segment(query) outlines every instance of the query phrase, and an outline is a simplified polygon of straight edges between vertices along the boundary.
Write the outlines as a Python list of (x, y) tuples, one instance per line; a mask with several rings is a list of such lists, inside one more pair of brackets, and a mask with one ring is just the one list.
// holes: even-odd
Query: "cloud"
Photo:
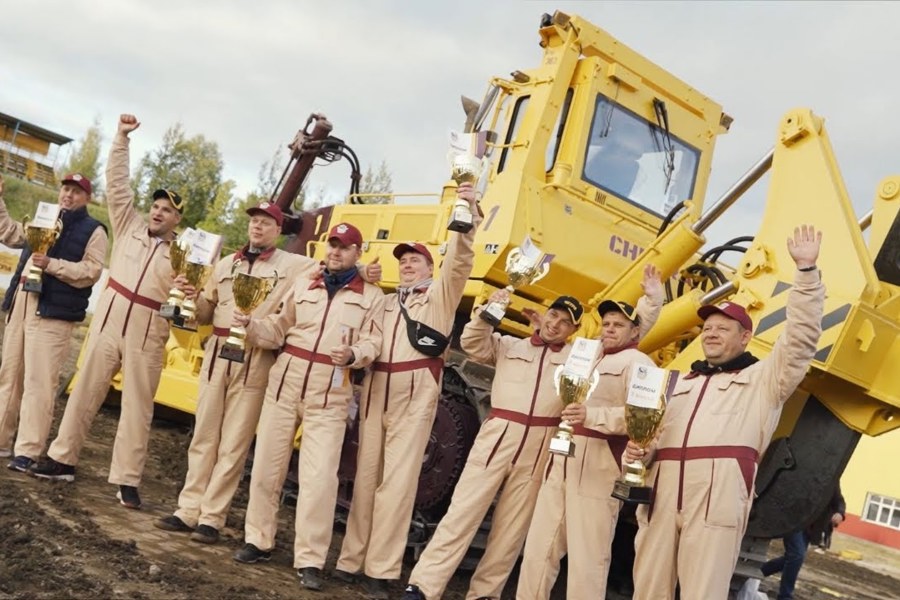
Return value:
[[(201, 133), (220, 144), (228, 177), (236, 179), (242, 192), (255, 188), (259, 165), (290, 140), (312, 111), (323, 111), (335, 125), (334, 134), (348, 141), (365, 165), (387, 160), (397, 191), (437, 192), (446, 177), (446, 130), (462, 125), (459, 94), (480, 98), (490, 77), (539, 64), (537, 25), (541, 13), (559, 9), (581, 14), (718, 102), (736, 119), (730, 133), (719, 138), (708, 195), (709, 203), (773, 144), (781, 114), (795, 106), (810, 106), (825, 117), (857, 212), (865, 212), (879, 179), (894, 169), (899, 139), (892, 119), (900, 87), (893, 63), (900, 48), (894, 29), (900, 17), (900, 5), (889, 3), (560, 2), (463, 0), (439, 3), (353, 0), (325, 3), (274, 0), (252, 3), (238, 1), (39, 0), (7, 4), (0, 27), (0, 88), (4, 111), (78, 139), (98, 113), (109, 137), (119, 112), (135, 112), (144, 123), (133, 143), (134, 158), (158, 145), (166, 127), (180, 120), (189, 134)], [(313, 171), (312, 183), (342, 189), (348, 182), (346, 165)], [(759, 208), (765, 196), (757, 191), (740, 204)]]

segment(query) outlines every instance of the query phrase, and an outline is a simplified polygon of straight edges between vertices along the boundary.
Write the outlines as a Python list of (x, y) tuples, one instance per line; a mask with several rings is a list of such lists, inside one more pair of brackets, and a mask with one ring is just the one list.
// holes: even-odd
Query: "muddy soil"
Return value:
[[(190, 420), (173, 421), (170, 414), (158, 414), (154, 421), (150, 450), (141, 492), (145, 504), (140, 511), (125, 509), (114, 499), (116, 488), (105, 481), (119, 412), (113, 404), (100, 410), (84, 450), (75, 483), (48, 483), (0, 468), (0, 599), (62, 598), (209, 599), (230, 598), (263, 599), (285, 598), (350, 600), (363, 597), (361, 590), (348, 587), (328, 577), (341, 544), (341, 530), (337, 525), (326, 572), (326, 589), (319, 593), (301, 591), (290, 563), (293, 528), (293, 507), (282, 507), (275, 555), (271, 562), (257, 567), (235, 564), (230, 557), (242, 544), (242, 528), (247, 499), (246, 480), (241, 485), (219, 545), (207, 546), (190, 541), (185, 534), (170, 534), (153, 528), (152, 520), (171, 513), (186, 470), (186, 450), (190, 440)], [(829, 554), (810, 554), (795, 596), (798, 600), (871, 599), (900, 598), (900, 581)], [(459, 571), (444, 596), (447, 600), (463, 600), (470, 572)], [(775, 598), (778, 579), (764, 581), (760, 589)], [(72, 370), (81, 336), (73, 341), (73, 350), (64, 377)], [(517, 573), (513, 573), (503, 599), (513, 598)], [(392, 590), (393, 599), (403, 596), (400, 582)], [(409, 556), (402, 575), (404, 582), (413, 562)], [(561, 600), (566, 594), (559, 588), (552, 598)], [(61, 400), (57, 407), (57, 420), (65, 406)], [(622, 600), (626, 597), (610, 594), (609, 600)]]

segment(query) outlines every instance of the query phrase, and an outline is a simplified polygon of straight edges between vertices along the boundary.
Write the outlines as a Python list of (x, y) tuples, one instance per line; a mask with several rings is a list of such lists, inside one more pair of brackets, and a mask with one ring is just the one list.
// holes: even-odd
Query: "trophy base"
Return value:
[(471, 231), (473, 227), (473, 224), (470, 217), (469, 221), (459, 219), (455, 219), (450, 222), (447, 229), (451, 231), (465, 234)]
[(172, 321), (172, 325), (177, 328), (188, 331), (195, 332), (197, 331), (197, 326), (196, 321), (187, 318), (182, 315), (177, 315), (171, 319)]
[(244, 349), (237, 346), (230, 345), (226, 343), (222, 347), (218, 357), (234, 362), (239, 363), (244, 363)]
[(23, 289), (25, 292), (36, 293), (41, 293), (42, 289), (42, 283), (40, 280), (36, 281), (26, 279), (23, 285)]
[(574, 458), (576, 446), (574, 440), (562, 439), (555, 437), (551, 439), (549, 446), (549, 452), (551, 453)]
[(615, 498), (620, 500), (627, 504), (649, 504), (651, 500), (653, 487), (644, 486), (635, 486), (623, 481), (619, 480), (615, 482), (613, 491), (611, 495)]
[(159, 311), (160, 316), (168, 320), (177, 320), (180, 316), (180, 307), (176, 305), (163, 304)]
[(480, 318), (491, 325), (493, 327), (497, 327), (500, 323), (505, 315), (505, 309), (498, 307), (492, 302), (485, 307), (479, 314)]

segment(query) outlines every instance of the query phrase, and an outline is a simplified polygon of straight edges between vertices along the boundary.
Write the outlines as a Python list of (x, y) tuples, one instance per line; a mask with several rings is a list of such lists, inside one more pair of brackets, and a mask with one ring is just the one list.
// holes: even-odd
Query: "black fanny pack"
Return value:
[(428, 326), (423, 323), (411, 319), (407, 311), (402, 302), (399, 303), (401, 312), (407, 324), (407, 335), (410, 343), (416, 351), (430, 357), (437, 357), (441, 356), (449, 344), (450, 339), (439, 331)]

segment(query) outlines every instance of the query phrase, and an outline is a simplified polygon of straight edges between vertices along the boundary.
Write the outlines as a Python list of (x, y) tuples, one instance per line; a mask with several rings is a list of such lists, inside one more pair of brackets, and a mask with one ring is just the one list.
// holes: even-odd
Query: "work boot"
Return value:
[(421, 591), (418, 586), (411, 584), (406, 587), (404, 595), (402, 600), (426, 600), (425, 595)]
[(75, 467), (58, 462), (53, 459), (48, 457), (47, 459), (31, 467), (28, 471), (37, 478), (52, 480), (71, 482), (75, 480)]
[(120, 485), (116, 497), (124, 507), (135, 509), (139, 509), (141, 506), (141, 501), (137, 487), (133, 486)]
[(246, 543), (243, 547), (234, 554), (233, 559), (238, 562), (246, 564), (253, 564), (259, 562), (268, 562), (271, 558), (271, 551), (264, 551), (250, 543)]
[(389, 600), (389, 591), (388, 580), (373, 578), (367, 578), (364, 589), (365, 589), (365, 596), (371, 600)]
[(193, 531), (193, 528), (188, 525), (175, 515), (174, 514), (155, 520), (154, 523), (155, 527), (162, 530), (174, 532), (186, 532)]
[(321, 570), (315, 567), (305, 567), (297, 569), (297, 574), (300, 580), (300, 583), (303, 588), (314, 591), (318, 591), (322, 589)]
[(26, 456), (16, 456), (8, 464), (8, 469), (23, 473), (28, 473), (30, 468), (37, 462)]
[(358, 584), (362, 573), (360, 572), (353, 573), (339, 569), (334, 569), (333, 574), (334, 579), (346, 584), (353, 585)]
[(219, 538), (219, 531), (212, 526), (200, 524), (190, 536), (191, 540), (206, 544), (215, 544)]

